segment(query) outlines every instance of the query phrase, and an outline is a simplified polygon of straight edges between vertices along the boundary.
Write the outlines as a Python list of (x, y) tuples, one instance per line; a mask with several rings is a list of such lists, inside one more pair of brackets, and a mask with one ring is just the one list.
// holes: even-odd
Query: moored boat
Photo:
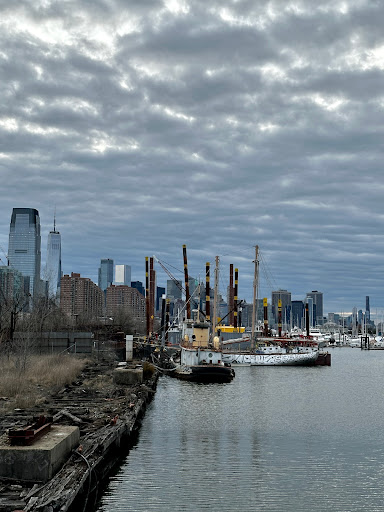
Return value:
[(221, 350), (211, 347), (193, 347), (181, 346), (180, 365), (174, 372), (174, 376), (180, 379), (198, 382), (229, 382), (233, 379), (235, 375), (233, 370), (229, 364), (224, 362)]
[(258, 343), (255, 350), (244, 351), (240, 350), (227, 349), (223, 351), (223, 362), (235, 365), (259, 366), (288, 365), (314, 365), (319, 355), (319, 350), (317, 344), (310, 342), (305, 342), (301, 340), (286, 340), (284, 339)]

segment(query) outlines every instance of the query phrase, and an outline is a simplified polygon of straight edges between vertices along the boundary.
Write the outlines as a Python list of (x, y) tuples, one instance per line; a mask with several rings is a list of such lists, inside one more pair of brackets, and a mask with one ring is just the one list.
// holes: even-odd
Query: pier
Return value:
[[(29, 512), (35, 511), (72, 512), (90, 507), (97, 500), (97, 488), (124, 451), (127, 452), (138, 428), (147, 406), (155, 393), (158, 375), (150, 365), (132, 364), (128, 366), (117, 366), (117, 361), (94, 361), (86, 366), (77, 380), (46, 399), (42, 406), (24, 410), (15, 410), (4, 415), (0, 421), (1, 432), (0, 445), (0, 512), (18, 511)], [(24, 442), (19, 440), (16, 447), (12, 445), (9, 433), (25, 431), (25, 426), (30, 425), (34, 417), (40, 417), (44, 414), (52, 418), (52, 426), (36, 440)]]

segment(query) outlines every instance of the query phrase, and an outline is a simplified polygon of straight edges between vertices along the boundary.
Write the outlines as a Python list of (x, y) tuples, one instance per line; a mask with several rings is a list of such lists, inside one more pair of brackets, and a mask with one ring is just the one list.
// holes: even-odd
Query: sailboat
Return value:
[[(256, 306), (258, 282), (258, 246), (255, 246), (255, 256), (254, 265), (255, 263), (253, 290), (253, 307), (252, 330), (250, 341), (250, 349), (246, 350), (242, 349), (243, 340), (239, 339), (227, 340), (223, 343), (223, 361), (234, 366), (241, 365), (245, 366), (286, 365), (315, 365), (319, 355), (319, 351), (318, 344), (308, 337), (284, 338), (281, 335), (281, 306), (279, 306), (279, 337), (275, 338), (266, 336), (256, 339), (255, 325), (256, 321)], [(264, 298), (264, 322), (267, 326), (267, 302)]]

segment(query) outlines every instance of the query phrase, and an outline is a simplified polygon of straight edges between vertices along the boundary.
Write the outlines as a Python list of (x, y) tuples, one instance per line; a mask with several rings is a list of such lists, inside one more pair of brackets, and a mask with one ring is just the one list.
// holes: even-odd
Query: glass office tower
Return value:
[(40, 291), (41, 244), (40, 225), (39, 213), (36, 209), (28, 208), (14, 208), (12, 212), (9, 237), (8, 258), (10, 266), (20, 271), (24, 277), (26, 289), (31, 296), (36, 296)]
[(314, 290), (309, 293), (307, 293), (306, 297), (312, 299), (313, 303), (316, 307), (316, 315), (314, 319), (315, 323), (312, 325), (317, 325), (315, 324), (322, 325), (323, 323), (323, 293), (316, 290)]
[(125, 285), (130, 287), (131, 285), (131, 266), (129, 265), (124, 265), (120, 264), (115, 266), (115, 285)]
[(61, 236), (60, 232), (56, 231), (56, 226), (54, 221), (54, 230), (49, 232), (47, 244), (47, 257), (45, 271), (45, 278), (48, 283), (48, 293), (50, 298), (59, 299), (60, 295), (61, 266)]
[(98, 286), (105, 292), (108, 287), (113, 283), (113, 279), (114, 261), (111, 259), (101, 259), (101, 262), (98, 275)]

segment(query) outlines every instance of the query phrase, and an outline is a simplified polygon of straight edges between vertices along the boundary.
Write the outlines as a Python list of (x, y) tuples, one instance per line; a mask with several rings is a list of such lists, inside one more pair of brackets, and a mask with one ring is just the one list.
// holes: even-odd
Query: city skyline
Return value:
[(204, 273), (204, 264), (219, 255), (225, 289), (229, 264), (239, 267), (239, 296), (252, 300), (254, 245), (259, 245), (261, 257), (260, 295), (269, 296), (272, 289), (285, 289), (301, 301), (313, 289), (324, 293), (324, 312), (351, 311), (355, 306), (364, 310), (364, 296), (370, 296), (371, 314), (383, 309), (384, 245), (382, 199), (383, 124), (382, 73), (384, 66), (384, 37), (381, 25), (384, 4), (362, 0), (347, 2), (281, 1), (261, 2), (214, 0), (208, 6), (201, 1), (125, 2), (118, 0), (79, 3), (40, 1), (9, 3), (2, 13), (0, 62), (3, 90), (0, 112), (2, 199), (0, 206), (0, 247), (6, 251), (11, 208), (24, 206), (37, 208), (43, 221), (41, 233), (45, 244), (55, 208), (62, 240), (63, 273), (77, 272), (95, 281), (101, 257), (132, 266), (132, 280), (143, 280), (144, 258), (152, 255), (182, 271), (182, 245), (187, 244), (190, 274), (197, 278)]
[[(60, 232), (56, 230), (56, 219), (55, 217), (53, 230), (49, 231), (47, 243), (47, 258), (44, 273), (40, 277), (47, 282), (49, 296), (55, 296), (60, 293), (60, 281), (58, 277), (60, 274), (62, 266), (61, 257), (61, 236)], [(82, 276), (82, 278), (89, 279), (96, 284), (105, 292), (111, 284), (120, 285), (128, 285), (128, 281), (131, 282), (131, 265), (123, 264), (115, 264), (113, 259), (109, 258), (101, 258), (98, 273), (98, 277), (97, 281), (88, 276)], [(317, 318), (322, 318), (327, 314), (323, 312), (323, 292), (316, 290), (308, 291), (303, 299), (295, 298), (295, 294), (290, 291), (281, 289), (275, 290), (271, 290), (269, 295), (265, 295), (268, 299), (271, 306), (277, 311), (277, 303), (278, 299), (282, 299), (283, 311), (288, 302), (297, 302), (302, 301), (304, 305), (308, 298), (318, 309)], [(15, 225), (18, 214), (26, 219), (26, 216), (36, 219), (32, 224), (37, 224), (38, 228), (34, 230), (40, 234), (40, 218), (38, 210), (30, 208), (14, 208), (12, 212), (10, 232), (10, 240), (12, 240), (11, 234), (15, 229)], [(176, 298), (181, 298), (181, 292), (174, 281), (167, 279), (170, 276), (164, 274), (164, 282), (159, 285), (164, 284), (167, 294)], [(341, 314), (348, 317), (355, 309), (363, 312), (367, 311), (362, 308), (354, 306), (351, 312), (341, 311), (329, 311), (329, 313)], [(370, 315), (370, 297), (365, 295), (364, 299), (366, 309), (368, 306), (368, 318)], [(195, 288), (195, 278), (189, 277), (191, 289)], [(382, 311), (378, 314), (374, 312), (372, 316), (379, 320), (381, 319)], [(145, 284), (145, 275), (137, 280)], [(183, 287), (184, 280), (179, 276), (178, 280)], [(246, 300), (249, 305), (249, 299), (239, 296), (239, 300)], [(62, 274), (67, 276), (76, 272), (72, 269), (71, 272)], [(117, 277), (126, 281), (116, 281)], [(41, 258), (38, 264), (41, 267)], [(22, 227), (27, 224), (25, 220)], [(41, 235), (39, 242), (41, 246)], [(260, 301), (260, 293), (258, 295)], [(51, 291), (55, 288), (54, 292)]]

